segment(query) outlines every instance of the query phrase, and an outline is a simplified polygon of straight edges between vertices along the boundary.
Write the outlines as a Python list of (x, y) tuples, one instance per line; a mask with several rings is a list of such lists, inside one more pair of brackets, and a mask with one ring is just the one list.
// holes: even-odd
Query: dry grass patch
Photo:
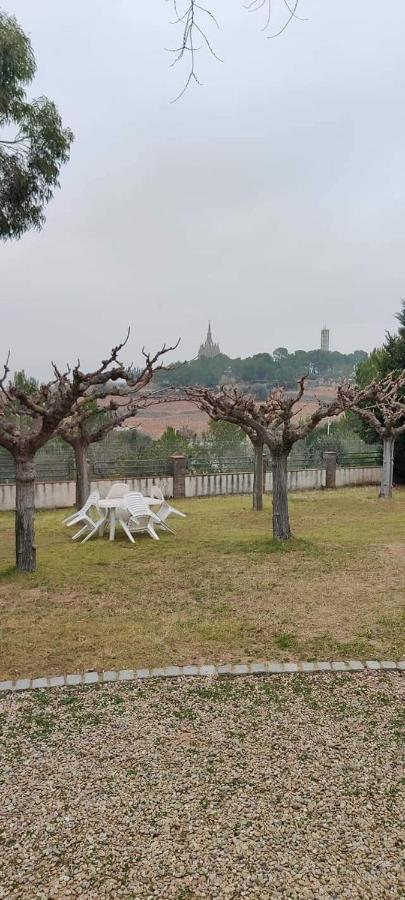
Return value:
[(175, 521), (176, 538), (163, 534), (159, 545), (142, 536), (133, 547), (122, 533), (114, 543), (99, 539), (83, 546), (72, 544), (69, 531), (61, 525), (62, 510), (38, 514), (38, 572), (31, 576), (17, 575), (13, 567), (13, 517), (9, 513), (0, 515), (0, 676), (18, 676), (96, 668), (117, 668), (169, 663), (268, 658), (292, 659), (352, 656), (397, 658), (403, 654), (403, 617), (405, 589), (405, 492), (399, 491), (391, 503), (378, 500), (375, 489), (349, 489), (331, 493), (296, 494), (291, 498), (292, 520), (297, 539), (282, 547), (271, 542), (270, 500), (262, 514), (252, 513), (249, 497), (220, 498), (183, 502), (188, 519)]

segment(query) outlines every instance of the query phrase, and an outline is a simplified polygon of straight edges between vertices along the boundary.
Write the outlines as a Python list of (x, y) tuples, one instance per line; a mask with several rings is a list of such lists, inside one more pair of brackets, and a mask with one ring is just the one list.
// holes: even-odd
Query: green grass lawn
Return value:
[(132, 546), (121, 531), (113, 544), (105, 538), (78, 545), (71, 542), (71, 532), (61, 524), (65, 511), (40, 512), (37, 517), (38, 572), (29, 576), (15, 574), (13, 514), (0, 513), (0, 676), (17, 676), (180, 663), (261, 659), (400, 657), (404, 651), (403, 635), (405, 583), (405, 491), (398, 491), (392, 501), (379, 500), (374, 487), (291, 495), (292, 524), (297, 537), (287, 545), (274, 545), (271, 539), (271, 503), (268, 497), (263, 514), (251, 511), (251, 497), (215, 498), (178, 503), (188, 518), (171, 520), (177, 536), (162, 534), (159, 544), (141, 535)]

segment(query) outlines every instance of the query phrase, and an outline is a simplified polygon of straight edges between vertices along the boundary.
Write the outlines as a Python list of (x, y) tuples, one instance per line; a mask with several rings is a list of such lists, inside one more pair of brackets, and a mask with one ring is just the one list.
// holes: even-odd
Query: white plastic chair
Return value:
[(121, 482), (112, 483), (108, 492), (105, 499), (119, 499), (124, 498), (128, 491), (128, 484)]
[(162, 524), (167, 530), (171, 530), (165, 523), (167, 518), (171, 515), (176, 515), (180, 517), (187, 517), (184, 513), (171, 506), (166, 500), (160, 487), (155, 485), (151, 487), (150, 496), (155, 498), (161, 500), (161, 505), (156, 513)]
[(87, 525), (76, 534), (73, 538), (75, 541), (85, 531), (89, 532), (80, 543), (85, 543), (97, 534), (102, 536), (107, 517), (107, 509), (102, 516), (96, 523), (93, 523), (92, 527)]
[(98, 505), (100, 497), (98, 491), (93, 491), (90, 494), (82, 508), (66, 518), (62, 521), (68, 527), (84, 523), (81, 529), (73, 536), (72, 540), (77, 540), (82, 534), (88, 530), (92, 533), (95, 528), (99, 526), (101, 520), (99, 517), (96, 522), (91, 517), (89, 514), (89, 510), (93, 507), (98, 511), (99, 509)]
[(134, 542), (133, 533), (147, 533), (155, 540), (160, 540), (153, 526), (153, 522), (159, 524), (159, 519), (147, 505), (142, 494), (138, 492), (130, 492), (124, 496), (124, 510), (119, 510), (118, 519), (124, 531), (133, 544)]

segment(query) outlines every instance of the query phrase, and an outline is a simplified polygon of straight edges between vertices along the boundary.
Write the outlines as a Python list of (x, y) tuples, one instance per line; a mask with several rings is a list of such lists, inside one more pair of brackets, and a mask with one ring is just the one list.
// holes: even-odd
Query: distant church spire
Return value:
[(199, 349), (198, 356), (200, 358), (213, 358), (221, 353), (219, 345), (220, 344), (214, 343), (212, 336), (211, 323), (209, 320), (208, 326), (206, 342), (202, 344)]

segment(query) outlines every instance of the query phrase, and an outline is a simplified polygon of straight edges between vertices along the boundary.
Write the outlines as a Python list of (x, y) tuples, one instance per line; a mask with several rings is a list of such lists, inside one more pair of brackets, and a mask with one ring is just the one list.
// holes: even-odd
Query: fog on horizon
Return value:
[(268, 41), (260, 14), (249, 14), (240, 0), (209, 0), (222, 26), (208, 31), (222, 64), (201, 51), (197, 67), (204, 85), (191, 87), (177, 103), (170, 102), (183, 86), (187, 66), (170, 68), (171, 57), (165, 49), (177, 41), (169, 2), (140, 3), (135, 0), (91, 0), (60, 5), (51, 0), (1, 0), (1, 5), (30, 34), (39, 69), (28, 96), (47, 95), (56, 102), (64, 122), (76, 133), (70, 163), (61, 170), (61, 187), (47, 209), (46, 227), (0, 247), (1, 323), (0, 362), (10, 347), (12, 370), (22, 368), (36, 377), (48, 376), (51, 358), (61, 365), (79, 358), (90, 367), (132, 327), (127, 357), (138, 364), (142, 345), (154, 350), (181, 337), (181, 345), (172, 358), (194, 358), (211, 319), (214, 338), (229, 356), (246, 356), (285, 345), (289, 350), (319, 347), (321, 326), (329, 326), (332, 348), (346, 352), (380, 345), (387, 327), (393, 331), (401, 296), (405, 293), (404, 250), (405, 170), (403, 163), (405, 61), (403, 51), (405, 5), (398, 0), (385, 7), (375, 1), (300, 0), (299, 12), (307, 21), (293, 21), (282, 36)]

